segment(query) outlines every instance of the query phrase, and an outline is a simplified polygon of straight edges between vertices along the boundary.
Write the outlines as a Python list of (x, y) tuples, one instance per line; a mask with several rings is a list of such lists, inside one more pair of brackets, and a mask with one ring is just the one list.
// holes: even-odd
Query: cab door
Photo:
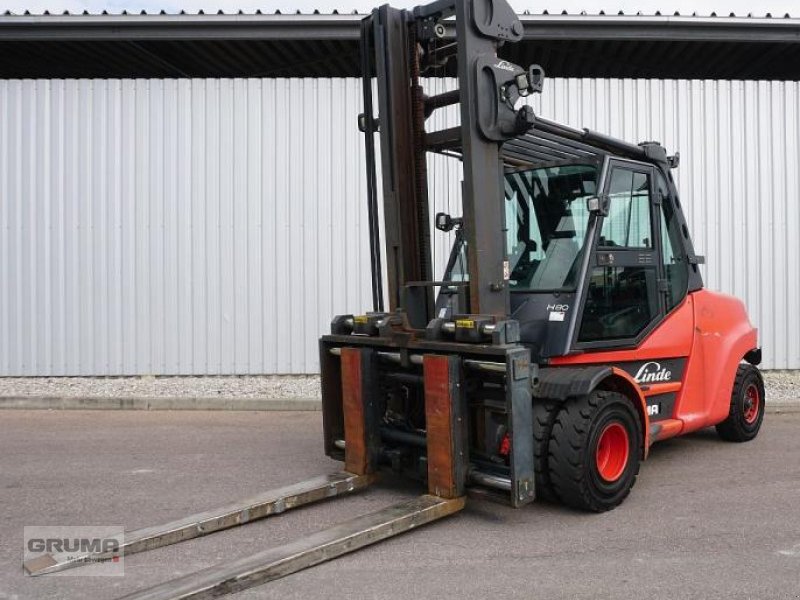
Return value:
[(574, 344), (575, 349), (634, 347), (650, 332), (664, 315), (663, 267), (658, 239), (658, 215), (655, 211), (655, 174), (652, 166), (626, 161), (611, 160), (603, 194), (608, 204), (607, 215), (599, 219), (584, 285), (581, 318), (575, 335)]

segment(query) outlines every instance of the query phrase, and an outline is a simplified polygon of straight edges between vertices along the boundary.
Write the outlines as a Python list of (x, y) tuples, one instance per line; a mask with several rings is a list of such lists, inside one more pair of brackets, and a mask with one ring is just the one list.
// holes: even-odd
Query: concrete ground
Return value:
[[(768, 414), (760, 436), (748, 445), (720, 442), (712, 430), (656, 444), (629, 499), (618, 509), (602, 515), (581, 514), (556, 506), (537, 504), (518, 510), (471, 499), (462, 514), (233, 597), (243, 599), (382, 598), (493, 598), (600, 599), (613, 598), (800, 599), (800, 414)], [(0, 599), (58, 599), (113, 598), (216, 563), (242, 557), (419, 493), (414, 486), (388, 482), (360, 494), (301, 509), (240, 528), (126, 558), (125, 577), (50, 576), (35, 578), (22, 576), (22, 534), (24, 525), (123, 525), (127, 529), (157, 524), (314, 475), (335, 470), (339, 465), (322, 456), (319, 412), (3, 411), (0, 422)]]

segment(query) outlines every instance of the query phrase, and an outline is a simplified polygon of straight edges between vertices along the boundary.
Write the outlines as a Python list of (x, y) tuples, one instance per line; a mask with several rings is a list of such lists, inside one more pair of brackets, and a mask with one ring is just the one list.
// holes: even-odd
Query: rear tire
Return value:
[(639, 417), (628, 397), (616, 392), (596, 390), (588, 395), (565, 402), (553, 423), (549, 445), (548, 464), (553, 491), (559, 500), (571, 507), (594, 512), (607, 511), (619, 505), (628, 495), (636, 480), (643, 451), (643, 434)]
[(754, 439), (759, 432), (763, 419), (765, 404), (765, 394), (763, 378), (759, 370), (755, 366), (748, 364), (742, 364), (738, 367), (732, 393), (729, 414), (726, 420), (716, 426), (717, 433), (724, 440), (734, 442), (745, 442)]

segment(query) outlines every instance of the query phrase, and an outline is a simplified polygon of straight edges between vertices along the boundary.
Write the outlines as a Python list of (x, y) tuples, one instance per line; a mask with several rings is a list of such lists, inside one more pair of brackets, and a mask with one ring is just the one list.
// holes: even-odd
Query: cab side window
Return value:
[(609, 214), (604, 220), (601, 232), (600, 247), (640, 248), (652, 248), (652, 230), (650, 216), (650, 182), (647, 174), (620, 168), (616, 168), (612, 173), (609, 191)]
[(656, 288), (656, 275), (654, 267), (625, 266), (627, 267), (595, 267), (591, 272), (588, 293), (578, 340), (582, 342), (593, 342), (619, 340), (634, 338), (647, 327), (657, 313)]

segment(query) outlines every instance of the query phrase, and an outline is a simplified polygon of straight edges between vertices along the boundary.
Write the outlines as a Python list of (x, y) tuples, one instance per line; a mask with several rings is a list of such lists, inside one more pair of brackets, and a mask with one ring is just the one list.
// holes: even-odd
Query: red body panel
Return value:
[(683, 381), (684, 385), (676, 403), (676, 417), (684, 422), (682, 434), (722, 422), (729, 414), (732, 390), (738, 366), (747, 352), (758, 346), (757, 330), (751, 325), (743, 303), (735, 297), (705, 290), (694, 292), (695, 314), (694, 339)]
[(728, 416), (732, 388), (737, 368), (746, 353), (757, 347), (757, 330), (751, 325), (742, 302), (733, 297), (705, 290), (692, 293), (674, 310), (634, 349), (583, 352), (551, 359), (551, 366), (591, 364), (617, 364), (625, 362), (674, 358), (687, 358), (686, 364), (681, 381), (640, 385), (619, 369), (614, 369), (615, 377), (625, 376), (638, 389), (640, 398), (676, 391), (677, 396), (671, 418), (658, 422), (648, 443), (717, 424)]

